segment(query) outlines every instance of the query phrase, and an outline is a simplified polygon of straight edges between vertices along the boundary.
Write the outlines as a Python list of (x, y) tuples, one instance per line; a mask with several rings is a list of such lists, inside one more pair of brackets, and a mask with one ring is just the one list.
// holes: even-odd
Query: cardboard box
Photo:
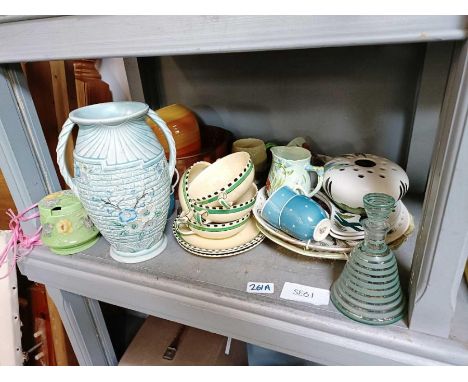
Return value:
[(177, 350), (173, 359), (169, 360), (163, 358), (167, 348), (174, 341), (183, 325), (170, 321), (150, 316), (146, 320), (120, 360), (119, 366), (190, 366), (244, 366), (248, 365), (245, 343), (232, 339), (229, 356), (225, 354), (227, 338), (216, 334), (187, 326), (183, 330), (177, 345)]

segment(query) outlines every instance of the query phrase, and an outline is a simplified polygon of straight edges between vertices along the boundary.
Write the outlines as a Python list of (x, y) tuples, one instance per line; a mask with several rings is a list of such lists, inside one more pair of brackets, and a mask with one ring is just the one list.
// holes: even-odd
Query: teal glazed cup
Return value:
[(331, 223), (324, 209), (318, 203), (306, 196), (295, 193), (292, 189), (287, 186), (283, 186), (273, 193), (264, 206), (261, 215), (267, 222), (291, 236), (299, 240), (307, 242), (308, 240), (321, 241), (325, 239), (329, 233), (331, 228)]
[(298, 194), (289, 187), (283, 186), (275, 191), (268, 199), (265, 204), (262, 210), (261, 215), (263, 219), (264, 219), (273, 226), (281, 230), (280, 223), (280, 216), (283, 209), (288, 202)]

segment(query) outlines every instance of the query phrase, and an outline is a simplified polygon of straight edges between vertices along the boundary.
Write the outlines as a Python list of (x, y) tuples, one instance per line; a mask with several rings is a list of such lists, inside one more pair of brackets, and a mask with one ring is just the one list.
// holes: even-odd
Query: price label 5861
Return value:
[(326, 289), (316, 288), (299, 284), (292, 283), (286, 282), (283, 287), (280, 297), (284, 299), (296, 301), (303, 302), (316, 305), (328, 305), (330, 297), (330, 292)]

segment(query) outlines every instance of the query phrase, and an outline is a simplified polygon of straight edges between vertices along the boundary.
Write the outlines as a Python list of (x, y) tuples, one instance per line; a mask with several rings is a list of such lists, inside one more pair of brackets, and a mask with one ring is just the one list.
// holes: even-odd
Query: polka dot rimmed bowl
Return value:
[(245, 152), (238, 152), (226, 156), (216, 161), (201, 172), (190, 184), (187, 191), (190, 198), (196, 203), (205, 207), (210, 207), (221, 206), (229, 208), (250, 188), (254, 178), (254, 167), (249, 154)]
[(214, 223), (225, 223), (240, 219), (246, 215), (249, 215), (255, 204), (256, 198), (258, 191), (257, 187), (253, 182), (250, 187), (240, 198), (237, 202), (230, 207), (224, 207), (220, 206), (216, 207), (206, 207), (196, 202), (193, 202), (192, 207), (195, 214), (195, 219), (199, 224)]
[(205, 161), (201, 161), (195, 163), (185, 171), (179, 183), (178, 194), (178, 198), (183, 212), (187, 213), (191, 210), (190, 203), (190, 198), (188, 194), (188, 189), (191, 182), (205, 169), (211, 164)]
[(183, 235), (191, 235), (195, 234), (208, 239), (224, 239), (236, 235), (244, 229), (250, 217), (249, 213), (240, 219), (231, 222), (211, 224), (199, 224), (196, 222), (185, 217), (180, 217), (176, 219), (176, 231)]

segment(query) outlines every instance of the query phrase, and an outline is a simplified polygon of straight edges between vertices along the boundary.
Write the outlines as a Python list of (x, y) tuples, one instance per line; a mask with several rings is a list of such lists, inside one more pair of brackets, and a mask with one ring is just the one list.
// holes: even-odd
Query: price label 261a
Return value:
[(274, 283), (254, 282), (248, 282), (247, 285), (247, 290), (245, 290), (249, 293), (253, 293), (268, 294), (274, 293)]

